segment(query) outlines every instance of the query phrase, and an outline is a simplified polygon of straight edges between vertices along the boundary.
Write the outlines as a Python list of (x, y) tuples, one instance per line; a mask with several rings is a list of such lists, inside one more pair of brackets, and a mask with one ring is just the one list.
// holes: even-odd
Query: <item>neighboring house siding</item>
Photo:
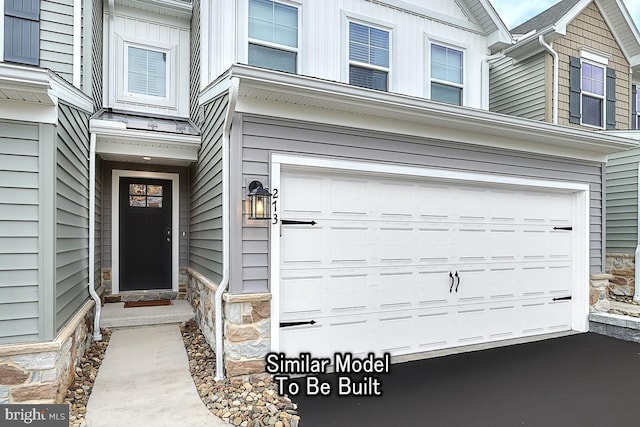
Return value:
[(202, 143), (198, 155), (198, 162), (191, 167), (190, 172), (191, 185), (190, 190), (190, 219), (189, 262), (191, 266), (214, 282), (219, 283), (222, 277), (222, 183), (223, 179), (222, 166), (222, 142), (224, 118), (228, 103), (228, 95), (220, 97), (204, 106), (204, 122), (202, 132)]
[(37, 341), (39, 316), (38, 305), (39, 296), (38, 281), (38, 267), (39, 235), (38, 231), (39, 209), (39, 141), (40, 135), (38, 125), (4, 121), (0, 121), (0, 200), (0, 344)]
[(607, 211), (606, 232), (607, 240), (606, 247), (607, 253), (617, 253), (634, 254), (637, 245), (638, 227), (638, 167), (640, 160), (640, 149), (634, 149), (626, 152), (610, 155), (608, 161), (606, 169), (606, 207)]
[(92, 89), (91, 91), (95, 110), (102, 108), (103, 102), (103, 0), (94, 0), (93, 4), (92, 43)]
[(190, 39), (191, 62), (190, 67), (190, 117), (193, 122), (200, 126), (202, 121), (202, 111), (199, 107), (198, 96), (199, 98), (201, 79), (200, 75), (201, 71), (201, 53), (200, 55), (201, 45), (200, 8), (200, 0), (193, 0), (192, 7), (192, 11)]
[(516, 63), (510, 58), (506, 57), (494, 63), (490, 71), (490, 111), (517, 116), (534, 120), (545, 121), (546, 117), (546, 96), (545, 54), (541, 53), (531, 58)]
[(40, 27), (40, 66), (52, 70), (69, 82), (73, 84), (73, 0), (41, 0)]
[(61, 103), (59, 107), (59, 121), (57, 129), (56, 174), (56, 319), (56, 331), (60, 330), (73, 315), (77, 312), (88, 297), (87, 287), (89, 270), (88, 249), (89, 219), (89, 115)]
[(189, 175), (187, 167), (120, 162), (116, 162), (104, 161), (102, 167), (103, 171), (102, 186), (102, 264), (102, 268), (111, 268), (112, 264), (112, 170), (131, 170), (149, 172), (174, 173), (179, 175), (179, 233), (180, 237), (179, 250), (179, 266), (184, 267), (188, 265), (188, 240), (186, 236), (188, 235), (189, 201)]
[(580, 49), (584, 47), (593, 49), (597, 52), (602, 52), (609, 56), (608, 66), (616, 70), (616, 129), (630, 129), (630, 97), (631, 89), (629, 64), (596, 5), (593, 2), (567, 26), (567, 35), (554, 42), (553, 46), (559, 55), (559, 84), (560, 92), (558, 97), (559, 103), (559, 125), (580, 126), (569, 122), (569, 56), (580, 57)]
[[(234, 143), (234, 150), (242, 150), (242, 173), (245, 181), (257, 177), (269, 177), (269, 158), (272, 152), (361, 161), (367, 161), (451, 170), (507, 175), (535, 179), (545, 179), (590, 184), (590, 229), (590, 269), (593, 273), (602, 271), (602, 167), (600, 163), (559, 158), (428, 139), (386, 134), (245, 115), (242, 120), (242, 143)], [(242, 281), (232, 281), (230, 291), (234, 293), (267, 291), (269, 225), (262, 226), (245, 225), (242, 230), (243, 257), (241, 261), (232, 260), (231, 270), (242, 269)], [(233, 263), (243, 262), (241, 267)]]

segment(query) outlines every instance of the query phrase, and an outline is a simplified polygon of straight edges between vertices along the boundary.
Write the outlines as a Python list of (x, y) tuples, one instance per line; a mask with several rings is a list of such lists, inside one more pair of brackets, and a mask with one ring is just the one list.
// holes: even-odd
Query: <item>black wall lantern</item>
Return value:
[(249, 204), (249, 219), (256, 220), (266, 220), (271, 219), (271, 197), (272, 195), (268, 190), (264, 189), (262, 183), (256, 180), (251, 182), (249, 185), (249, 192), (248, 196)]

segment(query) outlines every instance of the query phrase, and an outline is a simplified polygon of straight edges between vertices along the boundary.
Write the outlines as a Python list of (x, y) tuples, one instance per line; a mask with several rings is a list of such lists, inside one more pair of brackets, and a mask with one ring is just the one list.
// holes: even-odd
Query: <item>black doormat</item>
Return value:
[(157, 306), (172, 305), (172, 301), (167, 299), (159, 299), (161, 300), (139, 301), (129, 301), (125, 302), (124, 307), (125, 308), (142, 307)]

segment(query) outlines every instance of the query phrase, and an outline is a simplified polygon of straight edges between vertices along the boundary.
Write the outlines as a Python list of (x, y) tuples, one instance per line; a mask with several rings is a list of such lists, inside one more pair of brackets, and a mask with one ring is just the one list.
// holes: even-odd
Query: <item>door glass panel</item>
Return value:
[(162, 196), (162, 186), (158, 185), (148, 185), (147, 188), (147, 194), (150, 196)]
[(146, 192), (145, 185), (143, 184), (130, 184), (129, 187), (129, 194), (134, 195), (144, 195)]
[(144, 196), (130, 196), (129, 199), (129, 205), (132, 207), (145, 207), (146, 205), (146, 197)]
[(162, 197), (150, 196), (148, 197), (147, 198), (147, 207), (152, 208), (162, 208)]

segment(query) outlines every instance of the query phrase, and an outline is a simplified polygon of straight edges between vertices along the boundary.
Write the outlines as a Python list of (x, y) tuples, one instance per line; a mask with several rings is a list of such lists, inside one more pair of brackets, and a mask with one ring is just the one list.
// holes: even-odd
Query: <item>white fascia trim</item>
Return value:
[(72, 55), (73, 61), (72, 67), (73, 73), (73, 85), (80, 90), (82, 81), (81, 77), (82, 45), (82, 0), (74, 0), (73, 5), (73, 57)]
[[(513, 39), (510, 32), (498, 14), (489, 1), (485, 0), (475, 0), (480, 3), (487, 14), (491, 19), (496, 27), (496, 31), (491, 32), (492, 28), (487, 28), (487, 32), (489, 35), (488, 46), (491, 47), (494, 45), (505, 44), (509, 45), (513, 43)], [(465, 0), (468, 4), (469, 0)]]
[(431, 9), (401, 0), (386, 0), (382, 1), (376, 0), (368, 0), (372, 3), (377, 3), (388, 7), (389, 6), (404, 12), (409, 12), (432, 21), (465, 30), (484, 35), (488, 30), (475, 23), (440, 13)]
[(0, 100), (0, 119), (38, 123), (57, 124), (58, 122), (57, 106), (52, 104), (25, 102), (9, 100)]
[(62, 100), (75, 107), (83, 110), (89, 113), (93, 113), (94, 108), (92, 99), (78, 88), (74, 86), (72, 86), (66, 81), (53, 72), (49, 72), (51, 88), (49, 94), (56, 100)]
[[(474, 183), (492, 184), (517, 188), (542, 189), (573, 194), (574, 212), (573, 222), (576, 230), (584, 230), (573, 240), (574, 262), (574, 276), (572, 282), (572, 329), (585, 333), (588, 329), (589, 250), (590, 198), (590, 185), (578, 183), (531, 179), (489, 174), (462, 172), (376, 163), (338, 160), (273, 153), (271, 157), (270, 181), (272, 191), (280, 188), (282, 166), (317, 168), (328, 170), (352, 171), (410, 177), (430, 178), (435, 180)], [(281, 239), (276, 237), (280, 235), (280, 224), (271, 224), (270, 255), (270, 287), (272, 295), (271, 320), (271, 351), (276, 352), (280, 350), (279, 330), (280, 312), (280, 265)]]
[(16, 91), (26, 91), (34, 93), (40, 93), (45, 94), (49, 92), (50, 82), (49, 72), (47, 70), (34, 67), (23, 66), (5, 63), (0, 63), (0, 88), (10, 89)]
[(191, 2), (175, 0), (119, 0), (116, 2), (124, 6), (139, 7), (144, 4), (146, 10), (152, 11), (166, 15), (180, 18), (181, 19), (190, 19), (192, 12), (192, 6)]
[(199, 96), (199, 105), (201, 106), (206, 104), (220, 96), (220, 95), (228, 93), (231, 84), (230, 71), (228, 70), (221, 75), (203, 89), (202, 90)]
[(135, 177), (157, 179), (172, 180), (172, 275), (171, 279), (172, 283), (172, 291), (178, 292), (179, 272), (179, 174), (138, 171), (132, 170), (114, 170), (112, 172), (112, 231), (111, 235), (112, 243), (112, 293), (115, 294), (119, 293), (119, 224), (120, 220), (119, 215), (119, 181), (121, 177)]
[(563, 16), (558, 20), (554, 24), (557, 31), (563, 34), (566, 34), (566, 28), (593, 0), (581, 0), (575, 5)]
[[(556, 152), (565, 157), (579, 156), (596, 161), (604, 161), (603, 155), (635, 147), (637, 143), (624, 138), (510, 116), (472, 108), (433, 102), (420, 98), (385, 92), (374, 91), (343, 84), (308, 77), (275, 72), (242, 65), (233, 65), (231, 72), (232, 77), (240, 77), (240, 94), (237, 110), (241, 112), (251, 112), (273, 116), (284, 111), (294, 116), (303, 113), (306, 105), (308, 110), (323, 111), (322, 118), (332, 115), (340, 120), (342, 125), (348, 125), (348, 112), (356, 118), (367, 119), (375, 128), (377, 119), (387, 119), (398, 123), (393, 132), (407, 123), (421, 130), (423, 136), (435, 136), (429, 133), (432, 127), (439, 127), (460, 138), (459, 142), (477, 143), (479, 134), (485, 138), (485, 145), (492, 145), (491, 139), (497, 137), (503, 141), (497, 147), (523, 151), (522, 142), (531, 143), (524, 151), (535, 152), (539, 150), (551, 155)], [(275, 93), (296, 95), (301, 104), (276, 102), (264, 97)], [(243, 88), (258, 89), (252, 98), (242, 98)], [(263, 94), (259, 100), (261, 90)], [(343, 107), (342, 111), (336, 107)]]
[(199, 147), (201, 141), (200, 136), (194, 135), (184, 135), (150, 131), (127, 129), (125, 123), (93, 119), (90, 122), (90, 132), (98, 135), (98, 138), (112, 138), (132, 141), (155, 142), (165, 145), (191, 145)]

